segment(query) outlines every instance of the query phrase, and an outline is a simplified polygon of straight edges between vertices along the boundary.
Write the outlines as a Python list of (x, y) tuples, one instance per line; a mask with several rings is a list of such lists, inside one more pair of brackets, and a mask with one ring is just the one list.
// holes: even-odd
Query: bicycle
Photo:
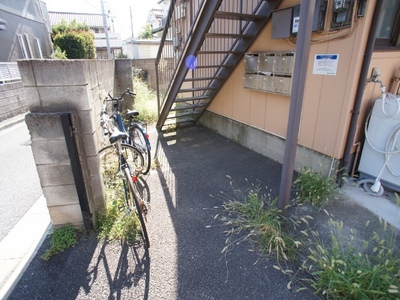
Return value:
[(139, 112), (135, 110), (130, 110), (128, 109), (126, 114), (129, 118), (128, 131), (124, 125), (120, 111), (121, 111), (121, 105), (124, 100), (124, 96), (128, 94), (133, 97), (137, 95), (128, 88), (122, 94), (119, 98), (114, 98), (108, 92), (108, 97), (111, 98), (104, 101), (110, 101), (115, 102), (113, 108), (115, 111), (114, 117), (116, 124), (118, 128), (121, 132), (127, 132), (129, 137), (125, 142), (131, 145), (139, 150), (142, 154), (144, 158), (144, 163), (142, 171), (142, 174), (146, 175), (149, 171), (151, 166), (151, 147), (147, 130), (137, 119)]
[[(115, 126), (112, 135), (107, 117), (103, 114), (101, 118), (101, 124), (105, 134), (109, 136), (110, 145), (100, 149), (99, 154), (101, 163), (104, 169), (103, 172), (110, 174), (119, 174), (122, 180), (123, 192), (125, 203), (126, 213), (129, 214), (136, 211), (141, 227), (141, 234), (145, 245), (148, 249), (150, 246), (150, 242), (147, 231), (146, 224), (146, 215), (148, 211), (146, 202), (141, 194), (137, 185), (137, 180), (140, 175), (143, 164), (143, 157), (139, 150), (128, 144), (123, 142), (128, 139), (128, 133), (119, 131)], [(113, 180), (118, 180), (118, 178), (113, 178)]]

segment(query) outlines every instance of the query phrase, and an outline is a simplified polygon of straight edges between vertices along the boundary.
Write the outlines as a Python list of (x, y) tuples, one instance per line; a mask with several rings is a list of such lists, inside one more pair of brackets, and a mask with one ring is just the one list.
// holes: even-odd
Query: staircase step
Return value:
[(244, 14), (233, 12), (217, 11), (215, 17), (215, 18), (222, 19), (226, 19), (244, 21), (252, 21), (261, 20), (265, 19), (265, 16), (249, 14)]
[(178, 113), (170, 115), (169, 116), (168, 114), (167, 119), (171, 119), (184, 117), (191, 116), (198, 116), (200, 113), (200, 111), (190, 111), (186, 112)]
[(195, 97), (188, 97), (180, 98), (176, 98), (174, 102), (179, 102), (194, 101), (205, 100), (209, 100), (210, 98), (210, 96), (197, 96)]
[(215, 38), (228, 37), (238, 39), (249, 39), (254, 38), (254, 35), (248, 34), (243, 34), (225, 33), (207, 33), (206, 36), (208, 38)]
[(170, 119), (165, 121), (163, 127), (163, 128), (167, 126), (167, 127), (173, 125), (181, 124), (186, 123), (195, 123), (196, 121), (190, 118), (183, 118), (181, 119)]
[(221, 51), (199, 51), (198, 54), (240, 54), (244, 52), (242, 51), (225, 50), (219, 50)]
[(215, 77), (212, 76), (208, 77), (201, 77), (185, 78), (184, 81), (186, 82), (194, 81), (198, 81), (215, 80), (222, 80), (226, 78), (222, 77)]
[(194, 92), (198, 91), (213, 90), (218, 89), (215, 87), (197, 87), (197, 88), (181, 89), (180, 89), (178, 93)]
[(171, 108), (170, 111), (178, 111), (191, 109), (202, 108), (206, 107), (208, 103), (199, 103), (197, 104), (180, 106), (173, 108)]
[(200, 68), (232, 68), (233, 66), (234, 65), (222, 64), (223, 65), (219, 64), (217, 65), (199, 65), (196, 67), (197, 69)]

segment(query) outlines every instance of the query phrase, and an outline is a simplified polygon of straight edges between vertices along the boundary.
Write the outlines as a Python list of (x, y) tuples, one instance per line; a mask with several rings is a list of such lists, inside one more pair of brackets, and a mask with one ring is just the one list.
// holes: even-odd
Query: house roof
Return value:
[(103, 27), (103, 18), (102, 14), (88, 13), (82, 13), (60, 12), (53, 12), (49, 11), (49, 16), (51, 25), (59, 24), (63, 19), (67, 22), (71, 22), (75, 19), (77, 23), (83, 23), (90, 27), (90, 28), (99, 27)]

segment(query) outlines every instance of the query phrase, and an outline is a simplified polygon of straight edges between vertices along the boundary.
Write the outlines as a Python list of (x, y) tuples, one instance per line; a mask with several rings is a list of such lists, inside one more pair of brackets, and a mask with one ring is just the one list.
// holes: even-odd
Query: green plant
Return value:
[[(383, 229), (380, 234), (374, 231), (369, 239), (358, 239), (357, 232), (351, 228), (350, 234), (343, 232), (343, 223), (331, 219), (329, 223), (330, 229), (330, 241), (322, 241), (317, 232), (313, 232), (309, 247), (309, 254), (302, 266), (312, 274), (311, 285), (316, 291), (329, 299), (400, 299), (400, 263), (399, 250), (396, 246), (396, 231), (393, 227), (389, 228), (386, 222), (380, 220)], [(365, 231), (368, 231), (369, 222), (367, 222)]]
[(61, 47), (56, 46), (55, 47), (54, 51), (50, 57), (52, 59), (67, 59), (66, 53), (59, 48)]
[[(240, 239), (245, 239), (249, 238), (257, 243), (258, 249), (261, 253), (266, 253), (274, 255), (279, 260), (292, 260), (295, 256), (296, 249), (301, 243), (293, 239), (284, 229), (287, 222), (291, 222), (291, 220), (287, 219), (282, 216), (281, 211), (277, 209), (277, 199), (271, 199), (270, 195), (261, 194), (261, 190), (259, 186), (252, 186), (242, 198), (242, 192), (235, 190), (236, 199), (223, 194), (225, 201), (223, 205), (224, 210), (229, 213), (229, 217), (223, 217), (222, 219), (226, 225), (232, 227), (228, 234), (239, 233), (243, 231), (250, 232)], [(228, 237), (226, 246), (222, 252), (227, 251), (234, 243)]]
[(319, 206), (323, 206), (327, 202), (332, 201), (335, 197), (339, 189), (334, 176), (328, 177), (320, 172), (316, 172), (308, 168), (301, 172), (293, 184), (297, 187), (296, 201), (300, 203), (309, 203), (313, 205)]
[(158, 117), (157, 108), (157, 97), (155, 91), (151, 90), (148, 86), (139, 76), (133, 77), (134, 90), (136, 94), (134, 108), (140, 112), (139, 117), (138, 115), (139, 120), (148, 123), (152, 123), (156, 122)]
[(108, 200), (106, 204), (106, 209), (104, 213), (100, 214), (97, 219), (98, 221), (98, 237), (108, 240), (119, 240), (124, 241), (129, 243), (133, 242), (137, 237), (138, 233), (138, 219), (135, 213), (127, 214), (124, 202), (120, 199), (113, 200)]
[(147, 23), (148, 24), (144, 24), (146, 25), (142, 27), (142, 31), (138, 34), (138, 39), (153, 39), (153, 36), (152, 27), (150, 23)]
[[(102, 163), (102, 174), (106, 195), (106, 204), (105, 211), (98, 213), (97, 220), (97, 229), (99, 238), (102, 238), (108, 240), (121, 240), (129, 243), (135, 241), (138, 233), (138, 219), (135, 213), (128, 214), (125, 199), (123, 184), (118, 164), (116, 161), (111, 160), (109, 163)], [(112, 153), (111, 155), (116, 155)]]
[(74, 20), (69, 23), (63, 20), (62, 22), (53, 26), (52, 31), (52, 38), (55, 48), (59, 47), (65, 54), (68, 59), (94, 59), (96, 56), (96, 52), (94, 42), (94, 36), (88, 26), (84, 24), (78, 23)]
[(64, 251), (69, 248), (77, 244), (78, 238), (77, 230), (73, 227), (72, 223), (65, 226), (57, 229), (56, 229), (52, 235), (50, 243), (50, 248), (46, 250), (46, 252), (40, 257), (44, 260), (47, 261), (53, 256)]

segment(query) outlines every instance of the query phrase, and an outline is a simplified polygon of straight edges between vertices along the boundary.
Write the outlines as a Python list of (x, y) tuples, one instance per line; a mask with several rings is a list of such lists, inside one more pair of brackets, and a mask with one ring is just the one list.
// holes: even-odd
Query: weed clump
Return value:
[(308, 168), (298, 175), (294, 183), (297, 189), (296, 198), (297, 203), (309, 203), (314, 206), (321, 207), (326, 203), (331, 201), (335, 198), (339, 188), (337, 183), (335, 177), (332, 176), (328, 177), (320, 172), (316, 172)]
[(74, 228), (72, 224), (65, 225), (67, 226), (56, 229), (52, 235), (50, 243), (50, 248), (46, 250), (46, 252), (41, 256), (42, 260), (48, 261), (51, 257), (66, 250), (67, 249), (72, 247), (76, 245), (78, 241), (78, 231)]

